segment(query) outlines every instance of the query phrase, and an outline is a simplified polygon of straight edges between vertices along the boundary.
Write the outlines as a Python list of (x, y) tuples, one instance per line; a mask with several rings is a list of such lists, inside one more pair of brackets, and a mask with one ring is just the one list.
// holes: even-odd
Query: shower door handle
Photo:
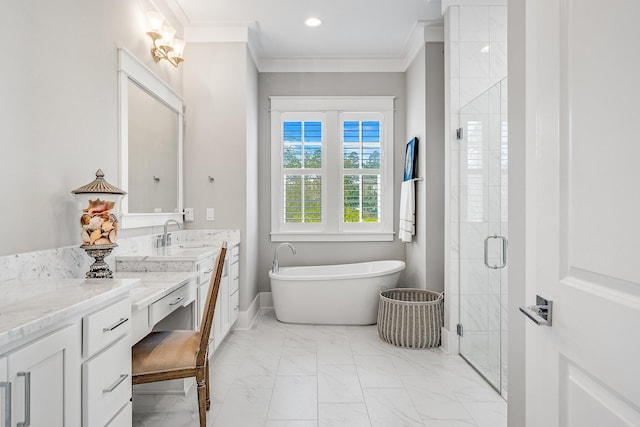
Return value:
[[(505, 267), (507, 263), (507, 241), (505, 237), (497, 235), (498, 234), (494, 234), (489, 236), (484, 239), (484, 263), (486, 267), (493, 269), (501, 269)], [(502, 239), (502, 265), (490, 265), (488, 261), (488, 247), (490, 239)]]

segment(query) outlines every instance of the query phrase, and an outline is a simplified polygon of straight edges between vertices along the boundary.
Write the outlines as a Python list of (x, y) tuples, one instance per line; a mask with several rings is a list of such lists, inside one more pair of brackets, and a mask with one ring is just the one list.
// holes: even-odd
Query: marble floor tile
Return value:
[(361, 386), (357, 370), (355, 365), (320, 365), (318, 368), (318, 401), (326, 403), (351, 403), (364, 402)]
[(319, 403), (319, 427), (370, 427), (371, 424), (365, 403)]
[(215, 425), (220, 426), (242, 426), (244, 427), (263, 426), (266, 419), (272, 394), (271, 388), (247, 388), (240, 386), (234, 386), (227, 396), (215, 419)]
[(477, 424), (472, 420), (428, 420), (424, 422), (425, 427), (477, 427)]
[[(448, 356), (438, 349), (414, 350), (391, 345), (379, 339), (376, 326), (342, 326), (294, 325), (277, 322), (272, 310), (260, 313), (252, 329), (231, 332), (213, 357), (211, 363), (212, 406), (207, 415), (207, 427), (356, 427), (361, 426), (400, 427), (404, 426), (451, 427), (506, 427), (506, 403), (460, 356)], [(186, 396), (133, 394), (133, 427), (198, 427), (196, 387), (191, 387)]]
[(268, 414), (268, 420), (317, 420), (317, 376), (277, 376), (274, 387)]
[(431, 377), (427, 376), (402, 376), (401, 379), (415, 406), (422, 420), (470, 420), (471, 417), (462, 403), (456, 397), (451, 389), (445, 384), (433, 381)]
[(265, 427), (318, 427), (318, 422), (314, 420), (267, 420)]
[(370, 418), (372, 427), (414, 427), (418, 426), (423, 427), (421, 419), (409, 395), (405, 389), (399, 388), (370, 388), (364, 390), (365, 400)]
[(384, 356), (357, 356), (354, 357), (361, 384), (363, 388), (395, 388), (402, 387), (402, 383), (398, 374), (391, 360)]
[(506, 406), (501, 402), (474, 402), (472, 403), (465, 403), (464, 405), (467, 410), (475, 421), (478, 427), (506, 426), (507, 420), (507, 413)]
[(327, 338), (323, 337), (317, 340), (317, 348), (318, 364), (353, 364), (354, 361), (349, 340), (345, 337), (331, 337)]
[(277, 373), (279, 375), (296, 375), (300, 376), (309, 375), (317, 375), (317, 357), (316, 353), (304, 352), (299, 353), (295, 352), (289, 353), (286, 352), (281, 356)]

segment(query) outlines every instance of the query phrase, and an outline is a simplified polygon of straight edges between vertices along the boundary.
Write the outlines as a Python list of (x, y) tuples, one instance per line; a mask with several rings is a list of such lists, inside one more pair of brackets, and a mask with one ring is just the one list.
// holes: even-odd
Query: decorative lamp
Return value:
[(88, 255), (95, 259), (86, 275), (87, 278), (112, 278), (113, 274), (108, 265), (104, 260), (117, 245), (118, 219), (117, 215), (120, 211), (119, 204), (126, 192), (106, 182), (103, 171), (99, 169), (96, 173), (96, 179), (90, 183), (72, 191), (78, 203), (79, 208), (82, 212), (80, 216), (81, 234), (83, 244), (79, 246), (86, 251)]
[(180, 39), (174, 38), (176, 31), (164, 18), (161, 14), (155, 11), (151, 11), (147, 13), (147, 26), (148, 30), (146, 34), (152, 39), (151, 53), (155, 62), (159, 62), (160, 60), (164, 59), (171, 63), (174, 67), (178, 67), (179, 64), (184, 61), (183, 53), (185, 41)]

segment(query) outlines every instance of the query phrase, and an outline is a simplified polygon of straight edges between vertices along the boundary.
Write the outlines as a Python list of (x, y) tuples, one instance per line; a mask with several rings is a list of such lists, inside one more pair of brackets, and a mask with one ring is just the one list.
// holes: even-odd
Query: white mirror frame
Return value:
[(128, 191), (128, 172), (129, 168), (128, 149), (128, 82), (132, 81), (161, 102), (177, 114), (178, 122), (178, 213), (128, 213), (128, 196), (124, 198), (121, 204), (121, 221), (120, 228), (136, 228), (162, 225), (170, 218), (182, 223), (183, 221), (183, 100), (173, 89), (124, 48), (118, 48), (119, 70), (119, 110), (120, 156), (119, 185), (124, 191)]

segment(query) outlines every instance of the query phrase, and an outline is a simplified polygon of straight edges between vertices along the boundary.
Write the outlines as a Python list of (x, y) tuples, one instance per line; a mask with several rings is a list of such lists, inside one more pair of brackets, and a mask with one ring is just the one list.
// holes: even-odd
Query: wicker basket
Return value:
[(397, 288), (380, 292), (378, 316), (378, 331), (380, 338), (387, 342), (398, 346), (410, 348), (423, 348), (436, 347), (440, 345), (441, 331), (443, 324), (443, 302), (444, 294), (439, 292), (408, 288)]

